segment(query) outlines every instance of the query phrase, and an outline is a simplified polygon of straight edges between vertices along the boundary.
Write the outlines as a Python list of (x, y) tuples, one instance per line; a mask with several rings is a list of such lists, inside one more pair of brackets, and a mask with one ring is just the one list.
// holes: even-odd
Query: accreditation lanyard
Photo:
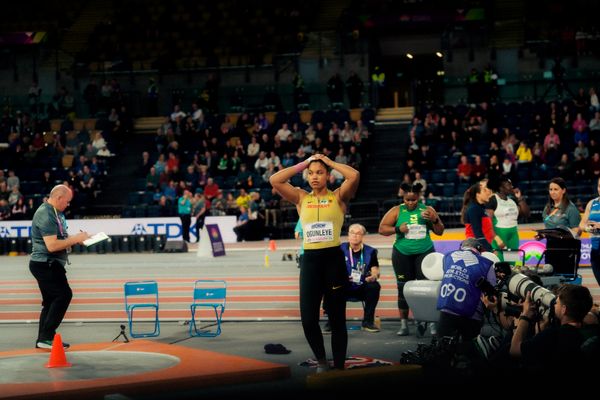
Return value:
[[(53, 207), (61, 239), (64, 239), (68, 237), (66, 223), (66, 219), (65, 221), (63, 214), (59, 215), (55, 207)], [(70, 249), (67, 249), (66, 254), (67, 252), (67, 257), (66, 262), (69, 266), (71, 264), (69, 258), (68, 259), (68, 254), (70, 251)]]
[(57, 210), (53, 207), (60, 235), (61, 235), (61, 238), (65, 238), (67, 237), (65, 234), (66, 229), (63, 225), (63, 221), (66, 225), (66, 221), (64, 221), (64, 216), (63, 218), (59, 217)]
[[(360, 255), (360, 260), (358, 264), (356, 269), (362, 274), (363, 271), (365, 266), (364, 263), (364, 250), (362, 245), (361, 244)], [(354, 270), (354, 260), (353, 251), (351, 246), (349, 246), (349, 257), (351, 265), (351, 269)]]

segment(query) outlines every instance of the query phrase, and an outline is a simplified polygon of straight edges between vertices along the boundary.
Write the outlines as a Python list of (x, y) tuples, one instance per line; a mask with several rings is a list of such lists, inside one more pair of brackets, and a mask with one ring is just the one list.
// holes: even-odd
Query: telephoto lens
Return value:
[(556, 296), (548, 289), (535, 283), (528, 277), (522, 274), (515, 274), (508, 280), (508, 288), (510, 293), (518, 296), (524, 299), (527, 293), (531, 291), (531, 299), (536, 302), (538, 302), (548, 309), (554, 304)]

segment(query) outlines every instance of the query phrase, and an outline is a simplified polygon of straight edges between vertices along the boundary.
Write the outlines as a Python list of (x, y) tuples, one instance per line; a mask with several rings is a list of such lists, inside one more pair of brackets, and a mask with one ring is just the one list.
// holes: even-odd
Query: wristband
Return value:
[(398, 235), (402, 234), (401, 233), (400, 228), (399, 226), (395, 226), (395, 233)]
[(296, 173), (300, 173), (305, 169), (307, 168), (308, 164), (306, 161), (303, 161), (299, 163), (295, 165), (294, 164), (294, 168), (296, 172)]
[(437, 224), (441, 222), (439, 217), (437, 217), (435, 221), (432, 223)]
[(525, 315), (521, 315), (520, 317), (519, 315), (519, 320), (523, 320), (529, 323), (533, 323), (533, 320), (527, 316)]

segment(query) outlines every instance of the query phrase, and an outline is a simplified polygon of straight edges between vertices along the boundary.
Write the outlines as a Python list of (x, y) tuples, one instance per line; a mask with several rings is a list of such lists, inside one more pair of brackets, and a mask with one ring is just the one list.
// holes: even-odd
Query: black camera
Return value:
[(481, 290), (488, 298), (494, 297), (499, 298), (500, 289), (504, 286), (506, 281), (510, 276), (512, 272), (510, 264), (507, 262), (496, 262), (494, 265), (494, 269), (497, 280), (497, 285), (495, 286), (490, 283), (485, 277), (480, 277), (478, 281), (474, 285)]
[(480, 289), (482, 293), (486, 295), (489, 298), (498, 296), (498, 292), (497, 288), (490, 283), (485, 277), (480, 277), (476, 283), (475, 284), (476, 287)]

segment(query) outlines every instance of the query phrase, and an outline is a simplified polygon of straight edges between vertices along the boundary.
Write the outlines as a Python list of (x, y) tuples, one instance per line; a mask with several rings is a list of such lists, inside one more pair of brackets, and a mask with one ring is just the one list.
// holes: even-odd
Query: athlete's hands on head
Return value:
[(332, 161), (330, 158), (323, 154), (315, 154), (309, 158), (309, 160), (312, 159), (311, 161), (318, 160), (320, 160), (324, 162), (327, 166), (331, 166)]

